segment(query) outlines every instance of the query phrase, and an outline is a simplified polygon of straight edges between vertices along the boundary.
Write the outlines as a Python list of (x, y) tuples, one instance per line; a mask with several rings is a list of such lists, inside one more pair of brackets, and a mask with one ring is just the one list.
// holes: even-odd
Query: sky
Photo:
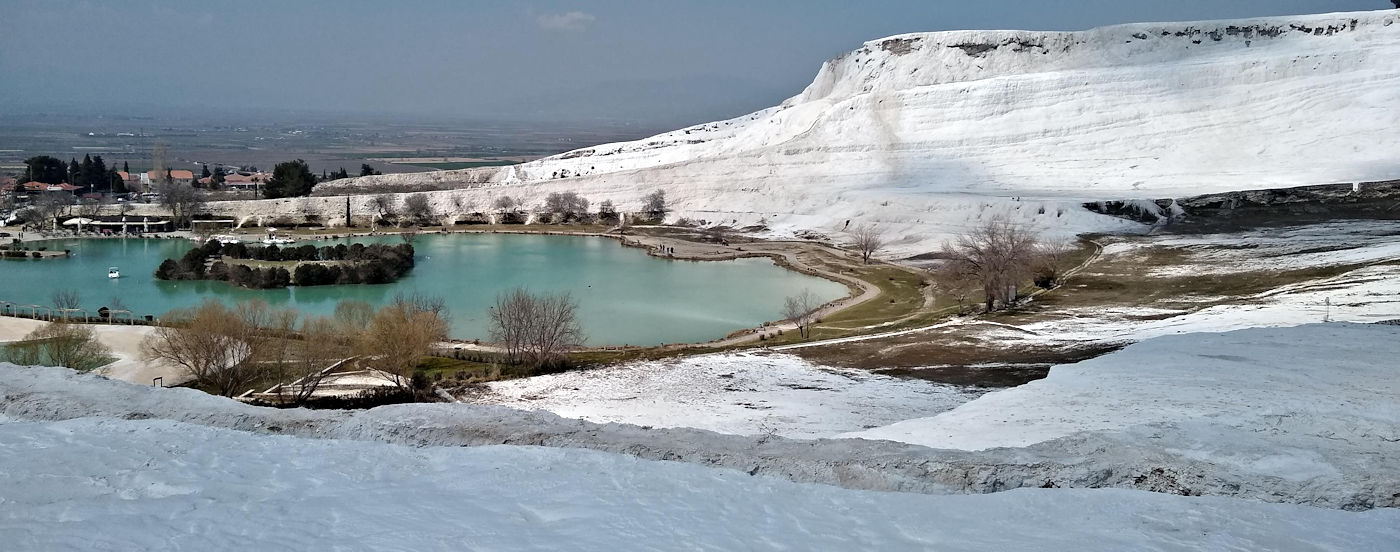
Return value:
[(490, 119), (587, 121), (624, 119), (652, 125), (686, 124), (736, 116), (775, 104), (802, 91), (823, 62), (870, 40), (907, 32), (965, 29), (1079, 30), (1114, 23), (1213, 19), (1392, 8), (1390, 0), (1075, 0), (888, 0), (872, 1), (780, 0), (533, 1), (203, 0), (0, 0), (0, 112), (40, 109), (126, 110), (201, 109), (219, 110), (272, 109), (351, 114), (393, 114)]

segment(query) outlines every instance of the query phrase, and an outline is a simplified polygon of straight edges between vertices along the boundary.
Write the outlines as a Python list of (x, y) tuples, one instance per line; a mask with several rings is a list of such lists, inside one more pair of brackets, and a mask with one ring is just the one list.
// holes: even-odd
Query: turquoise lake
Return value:
[[(195, 305), (207, 296), (229, 303), (255, 298), (315, 315), (329, 315), (341, 299), (359, 299), (381, 306), (402, 291), (443, 297), (451, 313), (453, 338), (487, 340), (487, 312), (499, 292), (521, 285), (534, 292), (570, 292), (579, 304), (579, 316), (589, 345), (649, 345), (712, 340), (739, 329), (778, 319), (785, 297), (807, 288), (825, 301), (841, 297), (848, 292), (842, 284), (784, 269), (765, 258), (712, 262), (676, 261), (651, 257), (642, 250), (620, 246), (616, 241), (595, 237), (498, 234), (421, 235), (415, 240), (416, 266), (408, 276), (392, 284), (300, 287), (273, 290), (248, 290), (220, 282), (158, 281), (151, 275), (164, 258), (177, 258), (195, 244), (186, 240), (130, 239), (66, 239), (31, 245), (73, 250), (70, 258), (0, 261), (0, 302), (49, 305), (53, 292), (68, 288), (80, 292), (82, 307), (93, 311), (118, 299), (137, 315), (160, 315), (172, 309)], [(306, 242), (319, 245), (358, 241), (367, 244), (376, 238)], [(107, 267), (119, 266), (123, 278), (108, 279)], [(393, 244), (397, 238), (378, 238)]]

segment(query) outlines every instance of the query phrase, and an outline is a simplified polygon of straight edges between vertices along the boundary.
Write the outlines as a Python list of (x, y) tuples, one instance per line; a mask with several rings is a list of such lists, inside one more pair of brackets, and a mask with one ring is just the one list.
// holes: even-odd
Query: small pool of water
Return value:
[[(138, 315), (160, 315), (172, 309), (195, 305), (205, 297), (215, 297), (229, 303), (257, 297), (277, 306), (292, 306), (307, 314), (329, 315), (341, 299), (359, 299), (381, 306), (403, 291), (444, 297), (453, 320), (452, 336), (461, 339), (488, 339), (487, 310), (498, 293), (521, 285), (535, 292), (570, 292), (580, 305), (579, 315), (589, 345), (643, 345), (706, 341), (766, 321), (780, 319), (784, 298), (806, 288), (825, 301), (844, 296), (848, 292), (842, 284), (784, 269), (765, 258), (715, 262), (676, 261), (651, 257), (639, 249), (623, 247), (613, 240), (594, 237), (497, 234), (420, 235), (414, 242), (417, 265), (407, 277), (387, 285), (322, 286), (273, 290), (247, 290), (220, 282), (158, 281), (151, 275), (164, 258), (177, 258), (195, 244), (186, 240), (128, 239), (81, 239), (53, 240), (39, 245), (74, 251), (70, 258), (0, 261), (0, 300), (15, 303), (48, 305), (55, 290), (78, 290), (84, 307), (93, 311), (118, 299)], [(311, 242), (318, 244), (347, 242), (398, 241), (397, 236)], [(123, 278), (108, 279), (108, 266), (119, 266)]]

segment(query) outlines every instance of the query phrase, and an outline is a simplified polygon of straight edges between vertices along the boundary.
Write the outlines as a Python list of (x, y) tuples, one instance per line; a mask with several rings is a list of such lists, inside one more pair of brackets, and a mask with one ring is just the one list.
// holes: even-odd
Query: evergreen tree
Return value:
[(210, 178), (212, 175), (207, 165), (208, 164), (202, 164), (201, 178)]
[(96, 180), (94, 170), (94, 165), (93, 160), (90, 154), (86, 154), (81, 164), (77, 181), (70, 183), (81, 188), (89, 188)]
[(66, 182), (72, 184), (79, 179), (81, 168), (76, 159), (74, 158), (70, 158), (70, 163), (67, 170), (67, 175)]
[(110, 191), (111, 187), (111, 181), (108, 168), (100, 155), (93, 157), (93, 167), (91, 180), (88, 184), (96, 191)]
[[(378, 175), (382, 173), (368, 164), (362, 164), (360, 175), (361, 176)], [(342, 173), (344, 170), (342, 167)]]
[(226, 172), (222, 165), (218, 165), (215, 169), (211, 178), (212, 185), (221, 186), (225, 181)]
[(316, 182), (315, 176), (310, 170), (304, 160), (298, 159), (297, 160), (280, 163), (274, 169), (272, 178), (268, 180), (264, 188), (266, 198), (271, 199), (286, 197), (295, 197), (309, 195)]
[(66, 168), (60, 159), (49, 156), (35, 156), (25, 160), (26, 170), (20, 181), (21, 183), (28, 182), (39, 182), (53, 184), (57, 184), (65, 180)]
[(124, 181), (114, 168), (113, 170), (109, 171), (108, 176), (109, 188), (112, 193), (121, 194), (127, 193)]
[(122, 172), (127, 172), (125, 173), (130, 174), (130, 169), (128, 165), (127, 161), (123, 161)]

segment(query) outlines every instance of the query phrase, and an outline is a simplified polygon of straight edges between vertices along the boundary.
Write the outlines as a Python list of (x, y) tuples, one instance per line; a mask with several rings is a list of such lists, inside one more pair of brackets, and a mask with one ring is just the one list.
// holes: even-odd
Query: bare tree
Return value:
[(577, 304), (568, 293), (541, 295), (536, 298), (537, 308), (526, 351), (533, 366), (540, 367), (554, 366), (561, 360), (563, 352), (582, 344), (584, 336), (576, 318)]
[(969, 267), (964, 263), (946, 262), (935, 270), (934, 277), (938, 289), (957, 300), (958, 304), (958, 315), (964, 314), (966, 310), (966, 302), (974, 287), (978, 285), (980, 279), (975, 275), (968, 272)]
[(262, 363), (272, 369), (280, 369), (287, 364), (292, 355), (300, 314), (293, 308), (274, 308), (258, 298), (239, 302), (235, 309), (236, 314), (252, 335), (253, 355), (249, 361)]
[(407, 195), (404, 200), (404, 213), (405, 217), (420, 225), (429, 222), (432, 216), (432, 209), (430, 201), (426, 194), (420, 193)]
[(80, 217), (91, 218), (96, 217), (101, 210), (102, 204), (98, 199), (84, 199), (79, 202), (77, 212)]
[(79, 309), (81, 301), (81, 295), (77, 290), (70, 288), (54, 290), (51, 295), (51, 301), (55, 310), (62, 310)]
[(516, 288), (497, 295), (495, 303), (489, 310), (491, 339), (499, 344), (505, 351), (508, 362), (522, 362), (524, 348), (534, 307), (533, 298), (524, 288)]
[(351, 340), (357, 339), (359, 333), (368, 328), (375, 314), (375, 308), (367, 302), (360, 300), (342, 300), (337, 303), (333, 313), (334, 320), (339, 327), (339, 334)]
[(446, 219), (445, 224), (455, 224), (459, 217), (474, 212), (475, 206), (475, 202), (462, 196), (454, 193), (451, 198), (453, 210)]
[(449, 326), (444, 317), (407, 298), (400, 297), (376, 313), (366, 330), (360, 334), (357, 350), (360, 354), (372, 358), (379, 369), (387, 374), (395, 385), (405, 389), (410, 388), (412, 376), (422, 358), (429, 355), (437, 343), (447, 339)]
[(577, 321), (577, 304), (568, 293), (535, 295), (522, 288), (517, 288), (498, 295), (495, 305), (490, 309), (491, 335), (506, 351), (508, 359), (513, 362), (524, 362), (536, 367), (556, 366), (562, 359), (565, 351), (583, 344), (584, 335)]
[(394, 201), (392, 196), (388, 194), (378, 194), (370, 198), (369, 203), (370, 208), (374, 209), (377, 215), (376, 222), (380, 219), (385, 219), (393, 214), (394, 208)]
[(808, 289), (804, 289), (800, 292), (786, 298), (783, 313), (785, 317), (796, 325), (802, 338), (810, 337), (811, 326), (816, 318), (816, 312), (822, 304), (816, 295)]
[(292, 358), (284, 364), (283, 378), (287, 383), (278, 386), (277, 390), (289, 403), (298, 405), (305, 404), (314, 394), (326, 377), (326, 370), (336, 362), (342, 359), (346, 349), (344, 345), (346, 340), (337, 321), (326, 317), (313, 317), (303, 322), (300, 329), (300, 338), (292, 341)]
[(173, 311), (166, 318), (168, 325), (157, 326), (143, 343), (143, 353), (148, 360), (160, 360), (176, 364), (197, 383), (212, 389), (220, 395), (231, 396), (258, 379), (265, 373), (266, 367), (252, 359), (256, 330), (248, 326), (235, 312), (216, 300), (208, 298), (196, 308)]
[(657, 219), (663, 218), (669, 210), (666, 199), (664, 190), (658, 189), (643, 197), (643, 203), (642, 212), (648, 213), (652, 218)]
[(879, 252), (885, 245), (885, 240), (883, 232), (877, 227), (872, 225), (860, 225), (853, 233), (854, 241), (853, 245), (860, 252), (863, 263), (868, 264), (874, 254)]
[(618, 213), (614, 204), (611, 200), (605, 200), (599, 204), (598, 214), (600, 219), (604, 221), (613, 221), (618, 217)]
[(113, 360), (110, 349), (96, 340), (93, 330), (90, 326), (78, 324), (50, 323), (42, 326), (27, 334), (21, 342), (7, 345), (3, 357), (12, 363), (24, 365), (49, 365), (65, 367), (79, 371), (89, 371), (109, 363)]
[(492, 208), (500, 212), (505, 212), (513, 210), (519, 205), (519, 202), (514, 198), (510, 196), (500, 196), (493, 201)]
[(452, 321), (444, 299), (439, 296), (427, 295), (415, 292), (405, 293), (400, 292), (394, 296), (393, 303), (409, 305), (414, 311), (431, 313), (449, 325)]
[(46, 226), (57, 227), (57, 218), (71, 208), (74, 200), (73, 196), (61, 193), (44, 193), (30, 203), (25, 219), (42, 228)]
[(166, 180), (157, 184), (155, 190), (159, 197), (160, 204), (169, 211), (174, 223), (178, 227), (188, 226), (193, 216), (201, 211), (206, 201), (204, 192), (187, 183)]
[(1036, 285), (1042, 288), (1049, 289), (1058, 286), (1065, 270), (1065, 266), (1074, 250), (1073, 242), (1067, 238), (1059, 237), (1041, 241), (1036, 248), (1035, 255), (1033, 280)]
[(162, 142), (158, 141), (153, 145), (152, 156), (152, 171), (156, 176), (150, 181), (154, 184), (164, 184), (169, 182), (167, 170), (168, 170), (166, 156), (167, 152), (166, 145)]
[(571, 191), (567, 192), (554, 192), (549, 194), (546, 198), (544, 207), (545, 212), (563, 215), (565, 219), (578, 216), (586, 213), (589, 206), (589, 201), (576, 193), (576, 192)]
[(954, 242), (945, 245), (941, 255), (958, 270), (975, 277), (982, 287), (987, 311), (994, 310), (998, 301), (1003, 305), (1008, 305), (1016, 298), (1016, 289), (1025, 279), (1037, 255), (1036, 238), (1026, 226), (1014, 223), (1003, 217), (995, 217), (978, 227), (956, 238)]

